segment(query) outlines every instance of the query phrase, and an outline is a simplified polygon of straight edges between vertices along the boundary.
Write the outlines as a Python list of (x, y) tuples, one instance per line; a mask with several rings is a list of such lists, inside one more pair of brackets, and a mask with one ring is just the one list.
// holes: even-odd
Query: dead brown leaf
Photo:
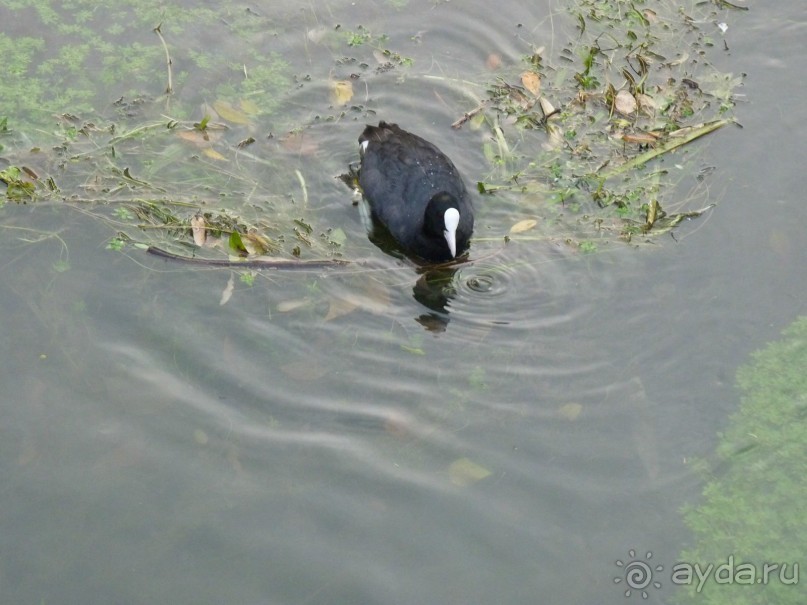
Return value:
[(637, 101), (629, 91), (623, 89), (617, 93), (614, 102), (614, 106), (616, 111), (624, 115), (633, 115), (637, 110)]
[(641, 93), (635, 96), (639, 107), (644, 113), (651, 116), (655, 114), (657, 109), (657, 105), (653, 98), (646, 94)]
[(218, 131), (202, 130), (193, 129), (195, 130), (182, 130), (177, 132), (177, 134), (181, 139), (194, 145), (200, 148), (205, 148), (220, 138), (222, 133)]
[(383, 313), (390, 305), (390, 295), (388, 287), (379, 281), (371, 279), (365, 281), (354, 290), (348, 291), (339, 296), (333, 298), (330, 302), (328, 311), (324, 319), (329, 321), (350, 313), (359, 308), (376, 315)]
[(329, 306), (324, 321), (329, 321), (348, 314), (354, 311), (358, 306), (355, 301), (344, 298), (334, 298), (329, 302)]
[(193, 238), (196, 245), (200, 247), (204, 246), (206, 239), (206, 223), (203, 215), (197, 214), (190, 221)]
[(541, 89), (541, 82), (540, 75), (533, 71), (526, 71), (521, 74), (521, 82), (526, 89), (535, 96), (538, 97)]
[(510, 233), (513, 234), (521, 233), (532, 229), (536, 226), (538, 221), (534, 219), (525, 219), (520, 221), (513, 225), (510, 229)]
[(621, 136), (622, 140), (629, 143), (644, 145), (652, 145), (658, 143), (659, 137), (647, 132), (636, 132), (634, 133), (626, 133)]

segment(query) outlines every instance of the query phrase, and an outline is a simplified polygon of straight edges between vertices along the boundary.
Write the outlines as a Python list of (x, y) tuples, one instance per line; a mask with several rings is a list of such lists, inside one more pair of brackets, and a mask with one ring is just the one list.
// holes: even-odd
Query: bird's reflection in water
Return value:
[(413, 298), (430, 310), (414, 319), (430, 332), (440, 333), (445, 331), (450, 320), (450, 315), (447, 307), (449, 303), (457, 294), (454, 278), (458, 267), (454, 266), (421, 269), (421, 274), (413, 288)]
[[(468, 255), (440, 264), (429, 263), (410, 256), (400, 247), (384, 225), (373, 220), (368, 231), (369, 240), (385, 253), (415, 269), (419, 276), (413, 288), (413, 298), (429, 310), (414, 318), (427, 330), (434, 333), (445, 332), (450, 320), (449, 302), (458, 294), (455, 278), (458, 269), (469, 262)], [(474, 284), (468, 284), (472, 289)]]

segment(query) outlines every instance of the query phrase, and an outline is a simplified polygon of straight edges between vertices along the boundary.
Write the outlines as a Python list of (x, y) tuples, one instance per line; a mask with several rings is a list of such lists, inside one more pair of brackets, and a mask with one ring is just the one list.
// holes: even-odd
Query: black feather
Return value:
[(371, 207), (373, 218), (383, 224), (398, 243), (408, 252), (430, 261), (444, 261), (453, 258), (443, 233), (445, 227), (443, 218), (447, 209), (452, 207), (458, 209), (460, 218), (456, 233), (456, 250), (458, 255), (467, 249), (474, 225), (473, 210), (468, 192), (454, 164), (433, 144), (392, 124), (381, 121), (378, 126), (367, 126), (359, 138), (362, 156), (359, 183)]

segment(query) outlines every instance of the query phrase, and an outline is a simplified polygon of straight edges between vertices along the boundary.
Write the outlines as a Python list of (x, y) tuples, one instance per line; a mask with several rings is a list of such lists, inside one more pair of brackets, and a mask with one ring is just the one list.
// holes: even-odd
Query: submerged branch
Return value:
[(149, 246), (146, 251), (150, 254), (173, 261), (189, 264), (218, 267), (258, 269), (290, 269), (294, 270), (309, 269), (322, 269), (350, 265), (351, 261), (336, 259), (325, 259), (302, 261), (303, 260), (265, 259), (231, 260), (227, 259), (211, 259), (191, 257), (175, 254), (154, 246)]
[(665, 153), (669, 152), (698, 138), (714, 131), (732, 122), (733, 121), (724, 119), (707, 123), (700, 126), (689, 129), (682, 129), (680, 135), (672, 134), (667, 142), (638, 156), (623, 164), (603, 173), (598, 176), (606, 180), (610, 178), (639, 167), (651, 160)]
[(173, 93), (172, 70), (172, 60), (165, 40), (161, 32), (161, 28), (162, 22), (152, 30), (157, 34), (162, 44), (165, 53), (168, 76), (168, 83), (165, 92), (169, 95)]

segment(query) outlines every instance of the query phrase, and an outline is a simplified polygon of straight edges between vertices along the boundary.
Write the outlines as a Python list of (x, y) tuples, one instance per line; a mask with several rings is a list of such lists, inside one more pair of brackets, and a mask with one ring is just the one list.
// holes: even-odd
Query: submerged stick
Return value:
[(466, 122), (471, 119), (480, 112), (490, 105), (491, 101), (490, 99), (486, 99), (476, 107), (471, 110), (467, 112), (461, 117), (453, 122), (450, 126), (454, 129), (459, 129)]
[(292, 270), (321, 269), (350, 265), (351, 261), (336, 259), (304, 260), (286, 260), (250, 259), (241, 261), (225, 259), (210, 259), (191, 257), (175, 254), (154, 246), (149, 246), (146, 251), (150, 254), (166, 259), (186, 264), (192, 264), (206, 266), (236, 268), (261, 269), (288, 269)]
[(162, 22), (152, 30), (157, 34), (162, 44), (165, 53), (168, 75), (168, 84), (165, 92), (169, 95), (173, 93), (172, 74), (172, 62), (166, 42), (161, 32), (161, 28)]
[(727, 1), (728, 0), (718, 0), (718, 4), (722, 7), (726, 7), (732, 9), (746, 11), (750, 9), (744, 6), (740, 6)]
[(724, 119), (707, 123), (700, 126), (689, 129), (681, 129), (680, 134), (672, 133), (664, 144), (657, 147), (635, 157), (629, 161), (608, 171), (598, 176), (604, 179), (608, 179), (638, 167), (655, 158), (716, 130), (732, 122)]

